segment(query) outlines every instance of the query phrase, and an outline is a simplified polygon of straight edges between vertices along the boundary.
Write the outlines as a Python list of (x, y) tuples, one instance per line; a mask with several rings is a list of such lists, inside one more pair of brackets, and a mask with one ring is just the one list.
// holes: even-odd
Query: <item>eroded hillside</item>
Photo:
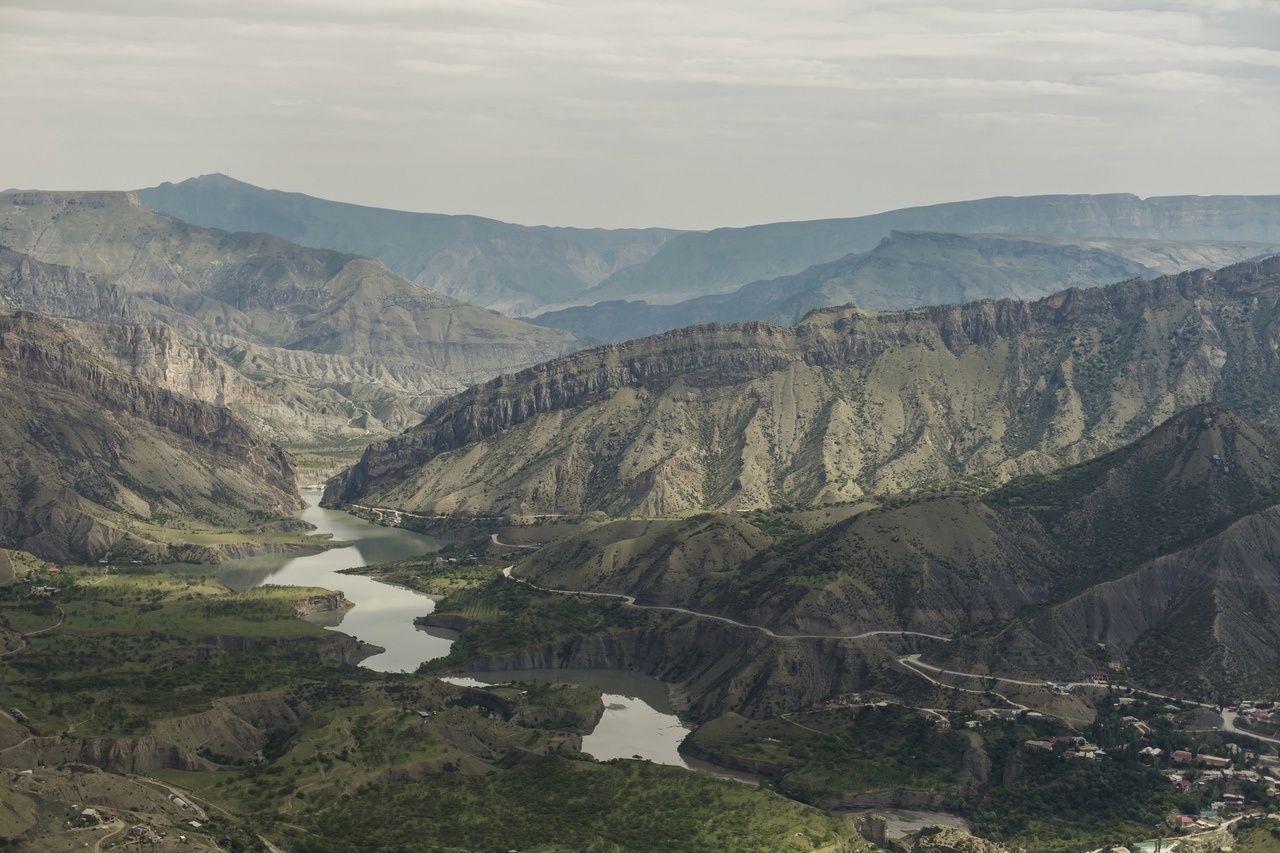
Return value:
[(877, 314), (846, 307), (816, 311), (792, 329), (767, 324), (709, 325), (581, 352), (469, 390), (441, 404), (417, 428), (369, 448), (357, 465), (328, 484), (326, 502), (386, 506), (426, 513), (581, 514), (592, 510), (653, 516), (702, 509), (749, 509), (795, 503), (828, 503), (976, 478), (990, 483), (1095, 457), (1141, 435), (1181, 409), (1216, 398), (1250, 417), (1275, 418), (1280, 382), (1280, 259), (1087, 290), (1069, 290), (1032, 303), (1004, 300)]
[(324, 435), (355, 435), (403, 428), (434, 401), (475, 381), (572, 351), (581, 345), (568, 333), (528, 326), (406, 281), (372, 259), (297, 246), (270, 235), (222, 232), (191, 225), (143, 207), (132, 193), (12, 193), (0, 196), (0, 244), (31, 258), (11, 257), (0, 263), (5, 302), (11, 307), (41, 311), (64, 317), (115, 322), (123, 319), (165, 323), (188, 343), (203, 346), (275, 398), (283, 412), (275, 425), (279, 439), (302, 443)]
[[(152, 562), (180, 559), (213, 560), (236, 537), (201, 539), (191, 534), (263, 524), (286, 517), (301, 507), (292, 458), (242, 424), (227, 407), (200, 402), (135, 378), (101, 359), (77, 339), (88, 323), (67, 328), (37, 315), (19, 312), (0, 315), (0, 432), (5, 452), (0, 465), (0, 532), (4, 545), (54, 560), (134, 559)], [(147, 327), (117, 326), (108, 333), (149, 334)], [(187, 538), (171, 528), (186, 526)]]

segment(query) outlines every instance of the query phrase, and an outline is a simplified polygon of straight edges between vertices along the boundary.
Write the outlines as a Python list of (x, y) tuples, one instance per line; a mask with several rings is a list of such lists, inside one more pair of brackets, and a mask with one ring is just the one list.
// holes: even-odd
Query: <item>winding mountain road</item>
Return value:
[[(823, 639), (830, 640), (859, 640), (874, 636), (912, 636), (950, 643), (952, 638), (920, 632), (897, 630), (873, 630), (851, 635), (817, 634), (780, 634), (766, 627), (743, 622), (726, 617), (673, 606), (638, 604), (634, 596), (624, 594), (578, 590), (568, 590), (544, 587), (513, 574), (514, 564), (501, 569), (503, 577), (543, 592), (620, 600), (631, 608), (672, 613), (724, 623), (741, 629), (757, 631), (777, 640)], [(922, 661), (920, 653), (898, 658), (898, 663), (910, 672), (942, 688), (973, 694), (996, 696), (1017, 711), (1026, 711), (1029, 707), (993, 690), (964, 688), (940, 681), (929, 674), (951, 675), (1013, 685), (1043, 688), (1045, 682), (1019, 679), (987, 674), (963, 672), (945, 669)], [(1235, 725), (1237, 713), (1221, 710), (1222, 723), (1218, 726), (1222, 730), (1255, 738), (1280, 747), (1280, 739), (1264, 736)], [(1217, 711), (1218, 706), (1170, 696), (1126, 685), (1116, 685), (1119, 689), (1156, 698), (1182, 702)], [(1069, 722), (1084, 723), (1089, 722), (1059, 714), (1052, 714)], [(507, 544), (499, 542), (497, 534), (491, 534), (494, 544)], [(538, 546), (513, 546), (533, 548)]]
[(857, 640), (873, 636), (884, 635), (916, 636), (950, 643), (951, 638), (919, 632), (899, 630), (873, 630), (851, 635), (819, 634), (779, 634), (766, 627), (742, 622), (727, 617), (671, 606), (637, 604), (635, 597), (625, 594), (549, 588), (537, 585), (523, 578), (512, 575), (513, 565), (505, 567), (502, 571), (504, 577), (540, 591), (565, 595), (577, 595), (621, 600), (629, 606), (638, 609), (675, 613), (723, 623), (743, 629), (757, 631), (775, 639), (786, 640), (807, 639)]

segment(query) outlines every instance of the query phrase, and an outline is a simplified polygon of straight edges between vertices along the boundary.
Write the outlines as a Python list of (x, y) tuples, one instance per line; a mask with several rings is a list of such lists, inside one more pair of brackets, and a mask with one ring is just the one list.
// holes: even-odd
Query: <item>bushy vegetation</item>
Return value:
[(299, 853), (332, 853), (349, 850), (354, 839), (364, 849), (411, 851), (653, 851), (807, 851), (848, 841), (854, 833), (849, 822), (751, 788), (676, 768), (635, 761), (615, 761), (605, 765), (550, 757), (494, 776), (443, 776), (413, 784), (364, 788), (334, 807), (298, 821), (306, 832), (291, 831), (288, 845)]
[(1196, 811), (1197, 803), (1175, 792), (1162, 775), (1136, 757), (1115, 751), (1106, 762), (1063, 757), (1062, 753), (1022, 748), (1019, 729), (1012, 724), (987, 724), (982, 733), (994, 768), (990, 784), (968, 799), (962, 809), (973, 825), (975, 833), (1002, 843), (1040, 853), (1058, 853), (1152, 838), (1170, 813)]
[(962, 734), (936, 730), (934, 721), (902, 706), (837, 707), (755, 722), (731, 714), (697, 729), (693, 742), (717, 756), (734, 759), (771, 777), (778, 792), (804, 803), (830, 808), (846, 802), (854, 795), (871, 791), (904, 789), (944, 794), (963, 779), (961, 768), (969, 740)]
[(607, 632), (640, 628), (657, 622), (660, 618), (651, 612), (628, 608), (619, 600), (565, 595), (543, 591), (500, 577), (484, 585), (461, 589), (437, 604), (436, 613), (457, 615), (472, 620), (452, 647), (448, 656), (425, 662), (419, 668), (419, 672), (436, 672), (460, 666), (477, 657), (499, 654), (549, 643), (559, 644), (565, 657), (571, 654), (575, 643), (585, 636)]
[[(56, 599), (12, 597), (23, 590), (14, 588), (0, 604), (0, 624), (22, 633), (50, 629), (30, 636), (21, 654), (0, 659), (0, 703), (21, 707), (41, 730), (58, 731), (74, 725), (79, 735), (142, 735), (156, 720), (206, 710), (215, 698), (273, 689), (306, 680), (330, 678), (339, 668), (326, 652), (341, 638), (293, 615), (292, 603), (317, 591), (301, 588), (261, 588), (236, 594), (205, 580), (153, 572), (97, 577), (88, 570), (67, 570), (59, 578), (62, 591)], [(368, 677), (358, 670), (352, 677)]]
[(343, 574), (358, 574), (373, 577), (382, 582), (397, 584), (428, 595), (437, 596), (447, 596), (463, 589), (481, 586), (497, 578), (502, 573), (499, 566), (489, 564), (448, 562), (449, 554), (457, 552), (447, 549), (439, 554), (395, 562), (344, 570)]
[(1248, 821), (1240, 828), (1233, 850), (1237, 853), (1280, 853), (1280, 821), (1272, 820)]

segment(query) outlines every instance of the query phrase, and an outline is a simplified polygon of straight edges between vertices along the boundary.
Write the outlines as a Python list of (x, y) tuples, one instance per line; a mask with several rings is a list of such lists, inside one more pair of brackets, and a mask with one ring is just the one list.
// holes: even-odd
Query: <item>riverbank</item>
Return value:
[(223, 562), (210, 568), (174, 565), (173, 570), (186, 574), (211, 574), (232, 590), (244, 590), (265, 585), (320, 587), (342, 593), (348, 605), (340, 609), (319, 609), (302, 617), (313, 624), (349, 635), (364, 645), (384, 649), (360, 661), (361, 667), (390, 672), (412, 672), (424, 661), (448, 655), (454, 635), (418, 630), (413, 618), (432, 612), (435, 600), (407, 587), (380, 583), (369, 577), (345, 572), (371, 565), (420, 557), (440, 550), (440, 541), (411, 531), (379, 526), (352, 516), (318, 507), (320, 492), (306, 489), (302, 494), (309, 506), (297, 515), (299, 521), (308, 525), (313, 537), (326, 537), (333, 546), (309, 555), (273, 554)]

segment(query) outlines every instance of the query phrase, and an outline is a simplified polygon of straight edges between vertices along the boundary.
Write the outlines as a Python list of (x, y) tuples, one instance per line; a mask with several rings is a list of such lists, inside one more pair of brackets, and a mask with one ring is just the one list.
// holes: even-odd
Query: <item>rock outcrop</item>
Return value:
[(1068, 290), (1032, 303), (1003, 300), (872, 315), (849, 307), (818, 310), (792, 329), (761, 323), (694, 327), (574, 354), (470, 389), (441, 404), (417, 427), (369, 448), (357, 465), (327, 485), (326, 504), (359, 503), (429, 513), (458, 513), (659, 515), (698, 509), (747, 509), (781, 504), (832, 502), (972, 477), (997, 481), (1090, 458), (1131, 441), (1183, 408), (1217, 398), (1251, 418), (1276, 418), (1280, 356), (1271, 343), (1280, 337), (1280, 259), (1087, 290)]
[(0, 314), (0, 431), (7, 454), (0, 471), (0, 535), (4, 544), (52, 560), (133, 559), (148, 562), (189, 559), (219, 559), (221, 547), (152, 539), (138, 523), (163, 527), (169, 518), (179, 517), (221, 527), (235, 527), (267, 518), (287, 516), (301, 507), (292, 457), (241, 423), (229, 409), (183, 396), (119, 371), (82, 344), (83, 324), (69, 329), (36, 314)]

